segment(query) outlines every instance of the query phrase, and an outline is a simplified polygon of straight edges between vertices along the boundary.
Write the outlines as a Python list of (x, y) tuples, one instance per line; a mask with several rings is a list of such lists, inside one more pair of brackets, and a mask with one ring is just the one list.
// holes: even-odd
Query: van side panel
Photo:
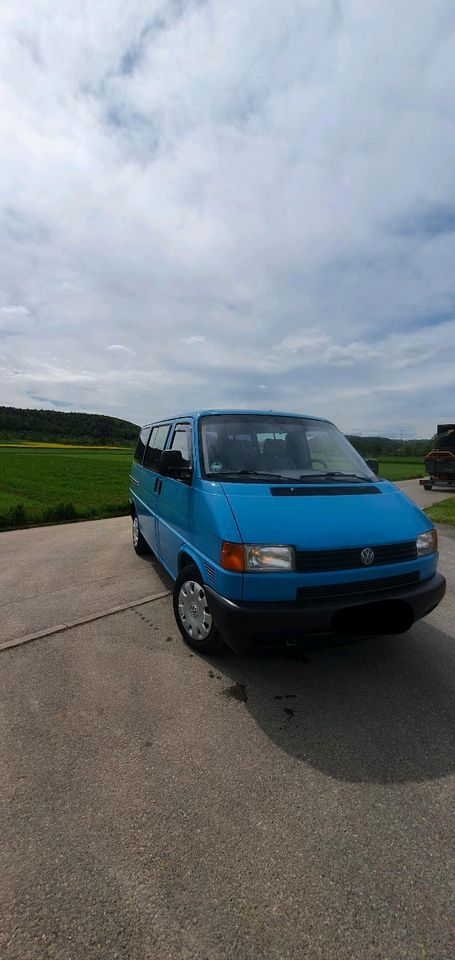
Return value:
[(187, 553), (193, 558), (201, 573), (203, 580), (225, 595), (237, 600), (242, 596), (242, 575), (231, 573), (220, 568), (221, 544), (223, 540), (240, 541), (239, 533), (229, 503), (219, 484), (203, 481), (194, 476), (191, 486), (170, 478), (163, 478), (163, 485), (168, 484), (165, 497), (159, 496), (159, 545), (161, 561), (174, 579), (180, 570), (180, 558), (182, 553)]
[(130, 473), (130, 499), (133, 506), (138, 517), (141, 531), (152, 550), (156, 544), (149, 542), (151, 532), (148, 528), (150, 522), (150, 513), (152, 506), (148, 493), (144, 485), (144, 475), (146, 472), (140, 464), (133, 462)]

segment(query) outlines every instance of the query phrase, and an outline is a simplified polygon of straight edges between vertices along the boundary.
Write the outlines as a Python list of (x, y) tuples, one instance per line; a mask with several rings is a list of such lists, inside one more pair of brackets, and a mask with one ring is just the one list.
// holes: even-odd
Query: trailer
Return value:
[(455, 487), (455, 423), (450, 424), (442, 424), (438, 425), (433, 449), (424, 459), (427, 476), (420, 480), (420, 484), (427, 490), (431, 490), (433, 486), (442, 484), (445, 487)]

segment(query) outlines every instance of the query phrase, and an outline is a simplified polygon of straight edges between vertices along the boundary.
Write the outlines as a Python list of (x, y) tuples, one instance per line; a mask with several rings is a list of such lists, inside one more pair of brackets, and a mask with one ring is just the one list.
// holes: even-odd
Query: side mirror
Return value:
[(187, 462), (183, 459), (181, 451), (177, 450), (166, 450), (162, 452), (159, 463), (159, 471), (162, 476), (167, 476), (182, 480), (190, 480), (192, 475), (192, 471)]
[(366, 461), (365, 461), (367, 465), (374, 474), (378, 475), (379, 471), (379, 464), (377, 460), (373, 459), (366, 459)]

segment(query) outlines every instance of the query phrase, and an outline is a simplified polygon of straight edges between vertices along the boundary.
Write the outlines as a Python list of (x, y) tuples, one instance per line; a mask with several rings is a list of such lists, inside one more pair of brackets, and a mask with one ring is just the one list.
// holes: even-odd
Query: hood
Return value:
[[(386, 481), (371, 484), (372, 493), (355, 492), (355, 486), (351, 485), (343, 491), (343, 485), (303, 487), (303, 495), (287, 494), (285, 485), (222, 483), (223, 489), (232, 509), (242, 541), (246, 543), (261, 543), (292, 544), (298, 549), (332, 549), (398, 542), (415, 539), (419, 533), (432, 528), (432, 523), (411, 501), (392, 484)], [(281, 491), (276, 496), (273, 491)]]

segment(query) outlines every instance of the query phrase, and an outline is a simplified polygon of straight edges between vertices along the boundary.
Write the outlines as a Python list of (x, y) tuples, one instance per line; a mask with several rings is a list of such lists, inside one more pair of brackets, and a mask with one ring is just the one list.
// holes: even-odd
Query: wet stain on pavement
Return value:
[(246, 703), (248, 699), (247, 690), (246, 685), (241, 683), (236, 683), (228, 687), (223, 690), (224, 695), (233, 699)]

